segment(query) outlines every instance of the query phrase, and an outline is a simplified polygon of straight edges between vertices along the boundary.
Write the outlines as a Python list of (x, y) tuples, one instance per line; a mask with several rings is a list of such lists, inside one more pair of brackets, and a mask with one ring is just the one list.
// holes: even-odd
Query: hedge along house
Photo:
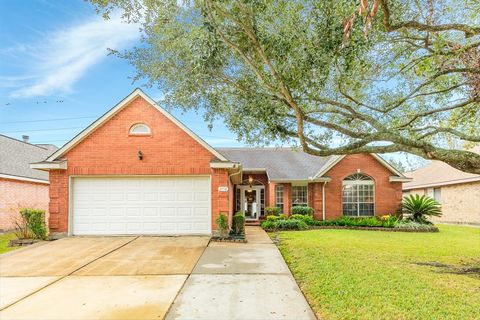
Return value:
[(32, 168), (49, 171), (50, 183), (49, 226), (51, 233), (67, 233), (71, 235), (103, 235), (148, 234), (166, 235), (209, 234), (216, 228), (215, 219), (222, 212), (231, 217), (235, 211), (243, 211), (248, 221), (261, 219), (267, 206), (278, 206), (288, 215), (293, 205), (309, 205), (315, 209), (315, 218), (330, 219), (346, 214), (355, 216), (392, 214), (400, 205), (402, 193), (402, 182), (409, 180), (377, 155), (370, 154), (324, 157), (315, 157), (293, 149), (226, 149), (214, 149), (140, 90), (137, 89), (44, 161), (31, 164)]

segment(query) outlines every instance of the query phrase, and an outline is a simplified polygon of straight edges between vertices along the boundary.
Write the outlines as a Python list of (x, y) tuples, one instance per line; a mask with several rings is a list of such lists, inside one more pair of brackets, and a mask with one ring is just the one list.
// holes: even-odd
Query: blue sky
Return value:
[[(112, 16), (108, 22), (99, 17), (90, 3), (82, 0), (0, 0), (0, 93), (0, 133), (19, 139), (25, 134), (30, 136), (30, 143), (48, 143), (61, 146), (136, 88), (140, 87), (155, 100), (159, 100), (161, 93), (158, 89), (150, 89), (142, 87), (142, 82), (132, 83), (132, 78), (135, 74), (135, 69), (124, 60), (108, 54), (107, 48), (119, 50), (129, 49), (139, 43), (140, 33), (138, 26), (122, 23), (118, 17)], [(213, 129), (209, 130), (201, 115), (190, 112), (183, 114), (178, 110), (170, 110), (176, 117), (214, 147), (235, 146), (245, 146), (220, 122), (214, 123)], [(385, 157), (406, 161), (405, 155), (390, 155)]]
[[(1, 7), (0, 14), (0, 133), (20, 139), (23, 134), (30, 135), (30, 143), (49, 143), (61, 146), (89, 124), (136, 88), (142, 86), (141, 82), (132, 83), (131, 77), (135, 76), (135, 69), (124, 60), (108, 55), (108, 48), (120, 50), (130, 48), (139, 43), (140, 33), (137, 26), (121, 23), (120, 19), (114, 16), (109, 22), (97, 15), (92, 5), (82, 0), (54, 1), (44, 0), (30, 0), (20, 1), (0, 0)], [(215, 123), (211, 132), (200, 115), (193, 113), (182, 114), (177, 110), (172, 110), (173, 114), (213, 146), (241, 146), (232, 133), (220, 123)], [(155, 100), (161, 97), (160, 90), (141, 88)]]

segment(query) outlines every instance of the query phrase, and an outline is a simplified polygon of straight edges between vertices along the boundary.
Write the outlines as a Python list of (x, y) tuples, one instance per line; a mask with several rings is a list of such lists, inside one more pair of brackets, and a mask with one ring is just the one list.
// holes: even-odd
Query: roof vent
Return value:
[(23, 142), (28, 143), (29, 141), (29, 136), (27, 135), (22, 135), (22, 138)]

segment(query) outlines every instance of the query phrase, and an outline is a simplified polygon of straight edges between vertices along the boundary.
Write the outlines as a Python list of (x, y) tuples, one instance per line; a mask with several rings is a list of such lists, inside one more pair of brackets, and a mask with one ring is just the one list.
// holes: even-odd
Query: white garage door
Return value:
[(145, 177), (119, 178), (115, 177), (101, 178), (85, 178), (73, 178), (72, 182), (72, 234), (77, 235), (113, 235), (136, 234), (173, 235), (190, 234), (211, 234), (211, 190), (209, 177)]

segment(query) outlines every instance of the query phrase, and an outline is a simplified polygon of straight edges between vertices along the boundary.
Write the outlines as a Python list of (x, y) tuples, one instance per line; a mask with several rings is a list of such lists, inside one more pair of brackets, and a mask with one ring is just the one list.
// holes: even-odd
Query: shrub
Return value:
[(436, 201), (428, 196), (422, 195), (421, 196), (417, 194), (418, 195), (410, 195), (403, 198), (402, 205), (403, 213), (410, 215), (409, 220), (414, 221), (419, 223), (430, 224), (426, 217), (435, 216), (440, 217), (442, 214), (441, 209), (441, 205)]
[(277, 216), (281, 214), (280, 208), (274, 207), (266, 207), (265, 210), (265, 214), (268, 216), (273, 215)]
[(226, 215), (222, 213), (220, 213), (216, 219), (215, 221), (219, 230), (221, 238), (222, 237), (224, 237), (228, 235), (228, 219)]
[(409, 220), (402, 220), (404, 221), (399, 221), (395, 224), (394, 228), (402, 229), (406, 230), (421, 231), (438, 232), (439, 231), (437, 227), (430, 224), (421, 223)]
[(279, 220), (271, 221), (266, 221), (262, 222), (261, 226), (263, 229), (270, 230), (304, 230), (308, 229), (308, 225), (302, 220), (294, 219), (282, 220), (284, 219), (277, 219)]
[(291, 211), (292, 215), (306, 215), (313, 216), (314, 211), (313, 208), (306, 206), (294, 206), (296, 207), (292, 207)]
[(275, 221), (280, 219), (280, 217), (275, 215), (268, 215), (266, 218), (267, 221)]
[(279, 219), (283, 220), (287, 219), (286, 215), (282, 213), (281, 215), (280, 213), (279, 217), (278, 215)]
[(17, 236), (24, 238), (45, 239), (47, 235), (47, 230), (45, 224), (45, 211), (43, 210), (27, 208), (22, 208), (20, 212), (21, 221), (17, 225), (18, 229)]
[(294, 214), (290, 216), (289, 219), (295, 219), (304, 221), (307, 225), (313, 225), (314, 223), (314, 218), (312, 216), (306, 215), (296, 214)]
[(234, 234), (239, 235), (243, 235), (245, 230), (245, 217), (243, 213), (244, 212), (238, 212), (233, 216), (232, 223), (232, 230)]

